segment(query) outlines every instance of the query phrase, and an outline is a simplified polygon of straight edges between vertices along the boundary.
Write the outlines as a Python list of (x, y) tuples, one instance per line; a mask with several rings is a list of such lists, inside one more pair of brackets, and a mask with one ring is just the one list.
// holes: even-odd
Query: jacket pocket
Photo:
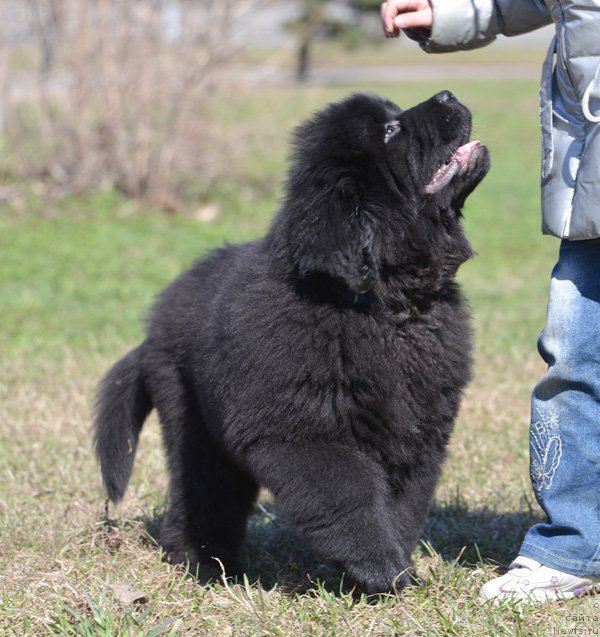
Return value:
[(554, 151), (553, 146), (553, 99), (552, 101), (554, 60), (556, 51), (557, 40), (555, 35), (548, 50), (547, 56), (543, 66), (540, 90), (540, 117), (542, 140), (542, 167), (541, 171), (542, 179), (547, 178), (550, 174), (552, 168)]

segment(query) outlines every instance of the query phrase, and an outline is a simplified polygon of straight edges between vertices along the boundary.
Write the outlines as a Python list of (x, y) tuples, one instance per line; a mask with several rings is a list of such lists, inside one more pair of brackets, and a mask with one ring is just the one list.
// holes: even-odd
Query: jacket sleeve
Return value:
[(409, 34), (413, 39), (417, 39), (424, 50), (431, 53), (473, 49), (489, 44), (500, 34), (508, 36), (519, 35), (550, 24), (552, 20), (550, 12), (542, 0), (431, 0), (433, 12), (433, 25), (430, 33), (426, 34), (422, 32)]

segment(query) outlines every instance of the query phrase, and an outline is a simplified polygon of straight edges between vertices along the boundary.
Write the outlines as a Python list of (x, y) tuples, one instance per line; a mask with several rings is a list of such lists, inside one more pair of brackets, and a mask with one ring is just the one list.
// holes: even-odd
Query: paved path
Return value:
[[(406, 64), (350, 67), (316, 67), (310, 70), (307, 84), (322, 85), (338, 85), (360, 83), (395, 83), (420, 81), (469, 80), (538, 80), (541, 72), (541, 65), (536, 63), (511, 64), (497, 63), (479, 63), (438, 64), (426, 64), (410, 65)], [(234, 82), (247, 86), (266, 86), (289, 85), (294, 83), (294, 69), (284, 69), (264, 65), (248, 68), (238, 68), (230, 74)]]

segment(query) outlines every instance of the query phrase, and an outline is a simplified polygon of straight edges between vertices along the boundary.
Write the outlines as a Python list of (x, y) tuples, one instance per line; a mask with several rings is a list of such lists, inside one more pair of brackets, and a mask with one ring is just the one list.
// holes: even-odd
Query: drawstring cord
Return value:
[(597, 70), (594, 78), (588, 85), (584, 93), (581, 104), (582, 111), (587, 120), (593, 123), (597, 123), (600, 122), (600, 115), (594, 115), (590, 110), (589, 106), (590, 96), (592, 91), (596, 84), (600, 70), (600, 65)]

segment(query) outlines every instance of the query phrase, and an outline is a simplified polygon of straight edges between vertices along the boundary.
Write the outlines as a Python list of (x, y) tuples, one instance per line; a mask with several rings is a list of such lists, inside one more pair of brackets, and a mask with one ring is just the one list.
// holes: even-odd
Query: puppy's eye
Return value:
[(400, 126), (398, 121), (394, 121), (386, 124), (385, 128), (384, 137), (384, 142), (386, 143), (395, 135), (400, 131)]

